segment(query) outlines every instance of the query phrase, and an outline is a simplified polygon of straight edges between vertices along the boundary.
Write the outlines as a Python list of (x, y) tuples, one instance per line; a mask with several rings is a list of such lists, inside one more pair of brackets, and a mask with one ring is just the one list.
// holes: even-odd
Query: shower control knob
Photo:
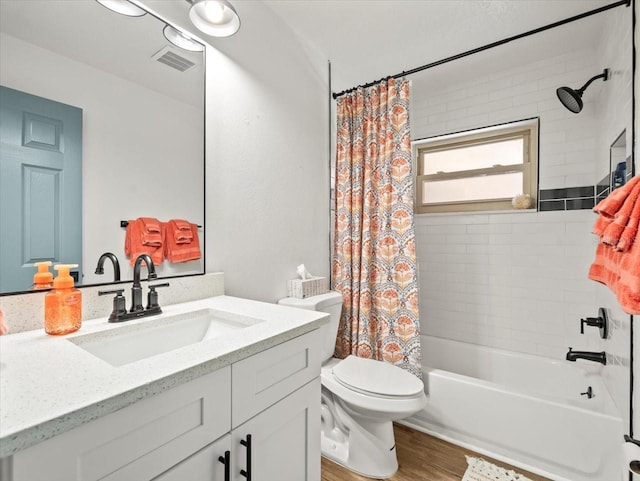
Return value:
[(591, 327), (595, 327), (599, 328), (600, 332), (600, 336), (602, 339), (606, 339), (608, 335), (608, 319), (606, 311), (604, 308), (600, 308), (598, 313), (598, 317), (588, 317), (580, 320), (580, 333), (584, 335), (584, 328), (585, 324)]

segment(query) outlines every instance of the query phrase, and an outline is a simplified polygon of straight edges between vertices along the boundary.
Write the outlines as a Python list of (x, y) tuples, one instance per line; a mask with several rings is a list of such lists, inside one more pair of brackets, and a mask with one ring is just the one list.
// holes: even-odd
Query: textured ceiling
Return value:
[[(585, 12), (614, 2), (602, 0), (340, 0), (265, 0), (266, 4), (291, 27), (308, 47), (324, 58), (329, 59), (332, 65), (333, 90), (337, 91), (404, 71)], [(598, 41), (597, 22), (592, 21), (579, 31), (565, 29), (564, 38), (561, 31), (556, 32), (552, 40), (539, 39), (540, 50), (556, 49)]]

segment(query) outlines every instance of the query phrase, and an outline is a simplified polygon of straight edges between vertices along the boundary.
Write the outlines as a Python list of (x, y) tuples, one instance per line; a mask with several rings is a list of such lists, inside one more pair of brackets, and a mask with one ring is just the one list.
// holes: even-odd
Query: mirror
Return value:
[[(110, 283), (113, 279), (113, 270), (108, 262), (103, 276), (94, 274), (99, 256), (105, 252), (115, 253), (119, 261), (123, 280), (132, 280), (132, 267), (124, 252), (125, 231), (120, 222), (143, 217), (152, 217), (164, 222), (174, 219), (184, 219), (198, 226), (201, 259), (182, 263), (164, 262), (156, 267), (159, 277), (204, 273), (204, 53), (184, 50), (174, 46), (163, 35), (164, 22), (149, 13), (139, 17), (129, 17), (118, 14), (93, 1), (37, 0), (3, 0), (0, 4), (0, 86), (81, 109), (81, 187), (81, 206), (77, 206), (81, 254), (53, 259), (55, 263), (79, 263), (81, 275), (79, 285)], [(44, 241), (59, 242), (60, 236), (46, 232), (11, 247), (10, 255), (18, 259), (29, 279), (18, 284), (2, 283), (0, 294), (30, 290), (34, 270), (33, 261), (47, 260), (50, 252), (61, 253), (61, 245), (51, 246)], [(36, 183), (32, 189), (42, 191), (39, 204), (49, 207), (39, 214), (46, 222), (53, 216), (68, 216), (72, 208), (55, 209), (56, 201), (47, 202), (44, 189)], [(5, 232), (34, 223), (34, 219), (18, 215), (7, 221), (2, 214), (0, 228)], [(20, 198), (1, 201), (24, 214)], [(29, 249), (46, 254), (29, 255)], [(0, 269), (0, 279), (10, 277)], [(35, 240), (42, 245), (40, 251), (34, 247)], [(8, 138), (0, 130), (0, 141)]]

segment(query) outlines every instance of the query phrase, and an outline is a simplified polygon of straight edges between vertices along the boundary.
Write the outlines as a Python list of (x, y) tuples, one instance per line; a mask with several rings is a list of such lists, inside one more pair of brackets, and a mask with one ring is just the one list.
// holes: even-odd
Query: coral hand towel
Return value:
[(161, 222), (154, 218), (143, 217), (136, 220), (139, 224), (141, 235), (141, 240), (143, 244), (147, 246), (160, 247), (163, 245), (163, 239), (162, 226)]
[[(638, 239), (638, 225), (640, 221), (640, 175), (632, 179), (622, 188), (616, 190), (609, 197), (598, 204), (597, 209), (612, 196), (611, 202), (605, 204), (604, 209), (598, 210), (601, 215), (614, 220), (604, 229), (596, 251), (596, 257), (590, 268), (588, 277), (606, 285), (614, 292), (623, 310), (629, 314), (640, 314), (640, 243)], [(594, 227), (600, 226), (604, 223), (599, 219)]]
[(180, 230), (190, 231), (191, 229), (191, 223), (185, 220), (179, 219), (173, 219), (169, 222), (172, 223), (174, 228)]
[(172, 233), (177, 244), (188, 244), (193, 241), (193, 237), (192, 228), (190, 223), (184, 220), (178, 219), (173, 219), (167, 223), (168, 235)]
[(164, 234), (161, 223), (157, 221), (160, 228), (160, 232), (148, 232), (142, 219), (140, 218), (134, 220), (129, 220), (126, 228), (125, 243), (125, 254), (129, 257), (129, 261), (132, 266), (135, 262), (136, 258), (141, 254), (148, 254), (156, 266), (160, 265), (164, 260)]
[(143, 225), (146, 232), (153, 233), (161, 233), (161, 223), (157, 219), (153, 218), (143, 217), (138, 219)]
[(640, 181), (640, 176), (636, 176), (631, 179), (623, 186), (611, 192), (611, 194), (600, 202), (598, 204), (593, 210), (602, 216), (609, 218), (613, 218), (615, 214), (619, 211), (635, 187)]
[[(165, 224), (165, 229), (166, 233), (165, 240), (165, 254), (167, 259), (171, 262), (185, 262), (200, 259), (201, 255), (198, 233), (198, 228), (196, 224), (188, 223), (185, 221), (173, 219)], [(189, 225), (189, 230), (184, 229), (185, 223)]]

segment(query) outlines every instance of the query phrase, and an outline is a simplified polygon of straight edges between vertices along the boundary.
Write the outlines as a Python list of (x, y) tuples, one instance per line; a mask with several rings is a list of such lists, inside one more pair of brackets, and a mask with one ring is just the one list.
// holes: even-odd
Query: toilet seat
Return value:
[(423, 392), (423, 384), (417, 377), (398, 367), (388, 363), (354, 356), (349, 356), (332, 367), (332, 371), (335, 378), (338, 382), (347, 388), (366, 395), (395, 398), (400, 397), (413, 397)]

